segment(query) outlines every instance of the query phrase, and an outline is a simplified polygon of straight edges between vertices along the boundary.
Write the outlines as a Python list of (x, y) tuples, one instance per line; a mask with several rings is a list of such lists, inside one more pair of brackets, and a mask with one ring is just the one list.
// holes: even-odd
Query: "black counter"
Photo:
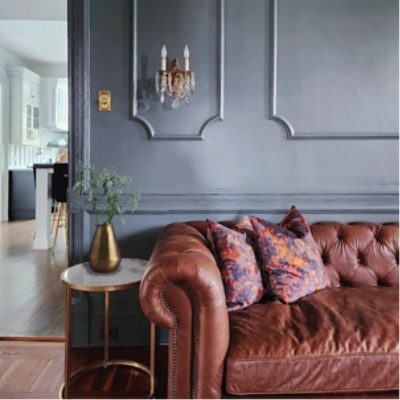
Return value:
[(34, 169), (41, 168), (53, 168), (54, 164), (55, 163), (45, 163), (39, 164), (41, 163), (37, 163), (33, 164), (33, 166)]

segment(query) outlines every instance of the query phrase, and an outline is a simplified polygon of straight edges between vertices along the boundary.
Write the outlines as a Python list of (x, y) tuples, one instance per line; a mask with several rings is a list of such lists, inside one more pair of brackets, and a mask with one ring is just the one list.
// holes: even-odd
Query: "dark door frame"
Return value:
[(89, 218), (80, 207), (74, 207), (74, 198), (71, 194), (72, 187), (79, 178), (79, 166), (90, 164), (90, 0), (68, 0), (68, 66), (69, 88), (69, 195), (69, 265), (83, 261), (85, 245), (85, 229), (89, 223)]

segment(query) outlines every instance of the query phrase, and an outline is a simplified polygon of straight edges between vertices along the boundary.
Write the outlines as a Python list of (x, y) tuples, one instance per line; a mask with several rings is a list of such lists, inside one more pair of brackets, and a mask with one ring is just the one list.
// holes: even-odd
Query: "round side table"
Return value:
[[(68, 398), (70, 393), (70, 387), (72, 383), (87, 372), (97, 368), (106, 368), (113, 365), (118, 365), (136, 368), (148, 374), (150, 378), (150, 389), (149, 398), (153, 397), (155, 386), (155, 325), (151, 322), (150, 355), (150, 368), (140, 363), (131, 360), (123, 359), (110, 359), (109, 352), (109, 342), (110, 292), (130, 289), (139, 286), (147, 264), (146, 260), (124, 258), (116, 271), (109, 273), (98, 273), (91, 269), (88, 263), (79, 264), (66, 269), (61, 275), (61, 279), (66, 287), (66, 327), (65, 362), (65, 376), (64, 383), (60, 389), (60, 398)], [(69, 359), (70, 355), (72, 336), (72, 291), (75, 290), (85, 292), (103, 292), (105, 297), (104, 328), (104, 360), (87, 365), (73, 372), (70, 371)]]

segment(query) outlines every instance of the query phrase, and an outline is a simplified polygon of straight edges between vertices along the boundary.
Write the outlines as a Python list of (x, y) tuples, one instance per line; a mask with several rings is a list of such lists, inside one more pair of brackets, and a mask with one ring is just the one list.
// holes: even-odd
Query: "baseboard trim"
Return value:
[(0, 336), (0, 341), (8, 341), (29, 342), (65, 342), (65, 337), (63, 336), (9, 336), (11, 337), (5, 336)]

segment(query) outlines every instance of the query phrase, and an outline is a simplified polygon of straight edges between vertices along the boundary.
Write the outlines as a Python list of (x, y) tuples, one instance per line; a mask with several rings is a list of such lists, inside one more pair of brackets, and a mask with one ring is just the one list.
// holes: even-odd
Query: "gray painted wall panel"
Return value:
[(275, 25), (274, 37), (276, 64), (275, 76), (276, 82), (276, 113), (287, 121), (292, 126), (294, 137), (337, 136), (398, 136), (398, 2), (394, 0), (300, 0), (295, 3), (289, 0), (274, 0), (274, 21)]
[[(220, 78), (223, 73), (224, 48), (222, 44), (224, 39), (223, 29), (224, 19), (224, 14), (223, 10), (224, 0), (209, 0), (200, 2), (193, 0), (171, 0), (167, 2), (160, 0), (133, 0), (133, 11), (132, 15), (133, 37), (132, 61), (133, 75), (133, 116), (143, 123), (144, 127), (148, 130), (149, 138), (160, 139), (201, 139), (208, 125), (217, 117), (222, 118), (221, 95), (220, 90), (223, 85)], [(171, 99), (167, 96), (164, 104), (160, 103), (159, 98), (155, 91), (154, 76), (160, 68), (160, 49), (164, 43), (168, 49), (167, 66), (171, 69), (173, 59), (177, 58), (180, 62), (181, 68), (184, 68), (183, 50), (186, 44), (190, 49), (190, 67), (196, 77), (196, 95), (191, 99), (192, 104), (189, 108), (182, 100), (180, 107), (175, 110), (171, 109)], [(189, 31), (196, 32), (196, 35), (185, 35)], [(169, 21), (165, 24), (155, 23), (162, 20)], [(195, 108), (197, 112), (190, 112)], [(191, 117), (187, 118), (188, 112)]]

